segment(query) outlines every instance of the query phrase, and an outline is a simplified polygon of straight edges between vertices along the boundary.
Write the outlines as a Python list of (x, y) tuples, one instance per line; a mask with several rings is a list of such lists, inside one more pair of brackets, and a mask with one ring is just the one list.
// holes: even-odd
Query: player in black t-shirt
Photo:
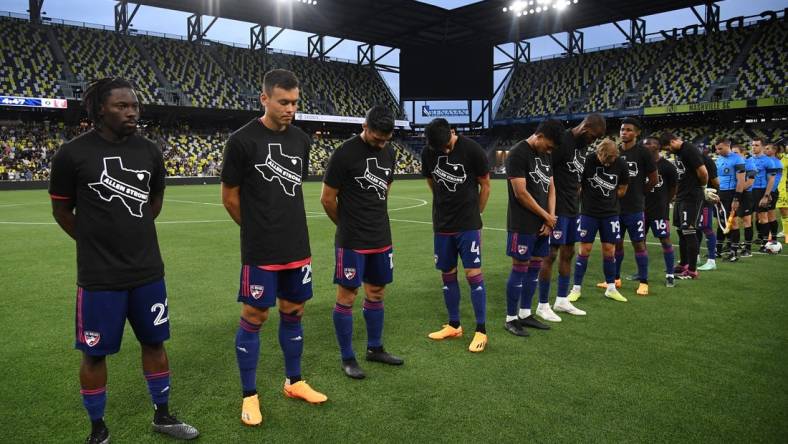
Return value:
[[(626, 163), (629, 173), (629, 181), (626, 194), (620, 199), (620, 213), (619, 217), (622, 229), (621, 238), (616, 244), (615, 258), (616, 262), (615, 284), (617, 288), (621, 288), (621, 269), (624, 257), (624, 247), (623, 236), (628, 233), (635, 253), (635, 259), (637, 264), (639, 285), (635, 293), (642, 296), (648, 295), (648, 252), (645, 240), (646, 233), (645, 206), (645, 196), (653, 187), (657, 179), (657, 171), (651, 155), (638, 141), (643, 126), (638, 119), (628, 117), (623, 119), (620, 128), (621, 143), (619, 147), (619, 157)], [(603, 282), (596, 285), (601, 288), (606, 288), (607, 284)]]
[(660, 241), (662, 247), (666, 273), (666, 286), (670, 288), (675, 286), (674, 266), (675, 260), (675, 255), (670, 236), (670, 228), (669, 211), (670, 203), (675, 197), (677, 189), (677, 171), (672, 162), (660, 156), (660, 147), (659, 140), (655, 137), (648, 137), (643, 140), (643, 145), (651, 155), (654, 162), (657, 166), (658, 175), (655, 186), (646, 194), (645, 205), (646, 235), (650, 229)]
[(426, 179), (433, 196), (432, 214), (434, 234), (434, 256), (436, 267), (442, 274), (444, 300), (448, 313), (448, 322), (439, 330), (428, 335), (431, 339), (438, 340), (462, 336), (463, 332), (460, 322), (459, 310), (460, 304), (460, 291), (457, 279), (457, 256), (461, 258), (467, 281), (470, 287), (470, 296), (476, 318), (476, 331), (468, 349), (472, 352), (482, 352), (487, 345), (486, 322), (486, 291), (481, 268), (481, 215), (486, 205), (490, 192), (489, 168), (486, 154), (481, 146), (473, 140), (453, 133), (446, 119), (438, 118), (431, 121), (424, 130), (428, 145), (422, 152), (422, 174)]
[(169, 414), (168, 405), (170, 382), (168, 359), (163, 342), (169, 338), (168, 308), (163, 266), (154, 223), (162, 208), (165, 183), (165, 172), (161, 150), (156, 144), (136, 133), (140, 105), (132, 84), (121, 78), (105, 78), (92, 83), (84, 93), (83, 102), (95, 128), (62, 145), (53, 158), (49, 190), (55, 220), (67, 234), (77, 241), (77, 272), (76, 347), (83, 352), (80, 374), (81, 395), (93, 427), (87, 443), (109, 443), (109, 432), (103, 420), (106, 401), (107, 368), (105, 356), (118, 352), (127, 317), (141, 346), (143, 371), (155, 409), (153, 423), (153, 430), (181, 439), (197, 438), (199, 431)]
[(580, 249), (575, 267), (574, 285), (568, 297), (573, 302), (580, 298), (583, 279), (587, 269), (589, 256), (598, 230), (602, 244), (603, 266), (606, 286), (605, 297), (622, 302), (628, 301), (617, 289), (615, 283), (615, 244), (621, 237), (619, 200), (626, 194), (629, 180), (629, 168), (620, 156), (614, 141), (605, 138), (598, 147), (595, 154), (588, 154), (584, 168), (581, 192), (581, 212), (579, 226)]
[(382, 339), (384, 315), (384, 287), (393, 280), (393, 252), (390, 225), (387, 209), (387, 201), (396, 162), (394, 149), (388, 144), (394, 130), (394, 113), (380, 104), (368, 110), (361, 134), (345, 141), (330, 157), (323, 183), (321, 202), (329, 218), (337, 225), (335, 243), (336, 266), (334, 280), (337, 285), (337, 296), (333, 316), (335, 330), (341, 353), (342, 368), (346, 375), (357, 380), (366, 377), (356, 360), (352, 345), (352, 308), (360, 286), (364, 285), (365, 299), (362, 307), (367, 329), (367, 360), (393, 365), (403, 365), (403, 360), (385, 351)]
[(506, 254), (512, 258), (512, 268), (507, 284), (507, 314), (504, 326), (507, 331), (517, 336), (528, 336), (525, 326), (540, 329), (550, 329), (547, 325), (541, 323), (531, 315), (531, 305), (543, 259), (549, 254), (549, 245), (550, 233), (557, 221), (555, 214), (556, 191), (554, 186), (549, 154), (560, 141), (563, 128), (558, 120), (548, 120), (539, 124), (534, 133), (527, 139), (520, 142), (510, 150), (506, 168), (508, 178), (507, 245)]
[(673, 216), (673, 225), (679, 229), (680, 257), (680, 273), (676, 277), (680, 279), (694, 279), (698, 278), (697, 267), (697, 259), (699, 248), (696, 231), (700, 217), (702, 205), (705, 199), (705, 191), (709, 176), (701, 154), (695, 146), (682, 140), (669, 132), (665, 132), (660, 137), (660, 144), (663, 149), (668, 150), (676, 156), (675, 163), (678, 175), (678, 188)]
[(327, 397), (311, 388), (301, 377), (301, 362), (304, 334), (301, 321), (306, 301), (312, 297), (311, 256), (301, 182), (307, 177), (311, 140), (303, 131), (292, 125), (299, 98), (299, 82), (291, 71), (276, 69), (265, 73), (260, 101), (265, 110), (264, 115), (249, 122), (230, 136), (225, 147), (222, 168), (222, 201), (228, 213), (240, 227), (242, 265), (237, 301), (243, 303), (235, 341), (235, 348), (243, 394), (241, 420), (245, 425), (256, 426), (262, 423), (256, 381), (260, 344), (259, 331), (269, 314), (269, 309), (278, 303), (280, 318), (278, 337), (285, 359), (285, 380), (283, 392), (287, 397), (302, 399), (313, 404), (325, 402)]
[(713, 228), (714, 209), (715, 204), (719, 202), (719, 197), (717, 193), (720, 189), (720, 182), (715, 161), (706, 153), (702, 152), (703, 160), (708, 173), (708, 189), (710, 193), (708, 197), (703, 204), (697, 234), (699, 246), (705, 234), (707, 242), (708, 259), (706, 263), (697, 268), (701, 271), (707, 271), (716, 270), (717, 235)]
[[(585, 315), (586, 312), (575, 307), (567, 298), (569, 292), (571, 271), (574, 253), (574, 246), (578, 239), (579, 201), (579, 189), (589, 144), (605, 134), (606, 122), (603, 116), (595, 113), (589, 115), (578, 125), (563, 132), (560, 142), (551, 153), (551, 163), (556, 191), (556, 207), (557, 223), (551, 234), (550, 241), (550, 253), (543, 262), (539, 277), (539, 304), (535, 314), (547, 321), (558, 322), (562, 319), (553, 311), (568, 313), (574, 315)], [(549, 304), (549, 297), (553, 263), (558, 257), (557, 297), (551, 311)]]

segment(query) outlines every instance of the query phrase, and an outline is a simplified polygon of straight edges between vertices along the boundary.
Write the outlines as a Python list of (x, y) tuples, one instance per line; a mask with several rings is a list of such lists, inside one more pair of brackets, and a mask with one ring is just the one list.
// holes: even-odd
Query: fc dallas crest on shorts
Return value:
[(517, 245), (517, 248), (518, 254), (523, 255), (527, 253), (528, 249), (527, 245)]
[(354, 268), (344, 268), (343, 270), (345, 278), (348, 280), (352, 280), (356, 275), (356, 269)]
[(100, 341), (100, 337), (101, 337), (100, 333), (93, 331), (85, 331), (83, 334), (85, 344), (89, 346), (89, 347), (93, 347), (99, 343)]
[(260, 285), (250, 285), (250, 292), (251, 296), (255, 299), (259, 299), (264, 293), (264, 286)]

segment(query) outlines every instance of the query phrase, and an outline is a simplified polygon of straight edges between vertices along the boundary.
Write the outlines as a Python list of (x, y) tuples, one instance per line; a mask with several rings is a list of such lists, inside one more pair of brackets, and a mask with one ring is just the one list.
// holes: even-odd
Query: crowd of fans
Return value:
[[(788, 95), (788, 85), (785, 81), (785, 67), (788, 63), (785, 47), (788, 29), (784, 18), (725, 31), (687, 36), (673, 40), (663, 40), (630, 47), (619, 47), (569, 56), (562, 56), (521, 64), (516, 67), (497, 112), (497, 118), (521, 117), (580, 112), (598, 112), (630, 107), (675, 105), (709, 100), (778, 97)], [(724, 92), (722, 96), (714, 94), (720, 86)], [(636, 100), (628, 101), (634, 95)]]
[[(0, 95), (63, 98), (64, 93), (60, 83), (61, 79), (72, 85), (84, 85), (94, 79), (122, 74), (136, 85), (143, 103), (162, 105), (170, 104), (217, 109), (256, 110), (261, 106), (257, 99), (264, 71), (276, 68), (293, 70), (301, 81), (301, 108), (303, 112), (347, 116), (363, 116), (365, 111), (374, 104), (386, 104), (402, 116), (397, 102), (383, 79), (375, 69), (344, 61), (310, 59), (301, 55), (257, 51), (211, 42), (198, 44), (176, 39), (143, 35), (124, 35), (111, 31), (58, 24), (34, 25), (25, 20), (0, 16), (0, 46), (4, 63), (0, 69)], [(64, 60), (60, 62), (56, 54), (62, 52)]]
[[(90, 128), (87, 124), (72, 126), (52, 122), (36, 123), (6, 122), (0, 124), (0, 180), (48, 180), (51, 157), (60, 145)], [(162, 147), (167, 176), (216, 176), (220, 174), (221, 160), (225, 143), (231, 131), (228, 127), (206, 130), (182, 126), (167, 128), (147, 125), (139, 131)], [(339, 136), (315, 134), (310, 156), (310, 175), (323, 175), (330, 155), (349, 135)], [(397, 154), (396, 174), (420, 173), (420, 159), (403, 141), (393, 140), (392, 144)]]

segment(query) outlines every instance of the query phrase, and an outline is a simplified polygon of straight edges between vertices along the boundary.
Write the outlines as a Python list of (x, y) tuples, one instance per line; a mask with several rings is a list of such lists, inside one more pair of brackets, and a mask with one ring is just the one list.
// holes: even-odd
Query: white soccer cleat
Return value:
[(561, 322), (561, 318), (550, 308), (549, 304), (540, 304), (536, 311), (536, 315), (546, 321), (553, 322)]
[(582, 316), (586, 315), (586, 311), (576, 308), (572, 303), (567, 300), (563, 302), (556, 302), (553, 306), (554, 311), (559, 312), (564, 312), (573, 315), (578, 316)]

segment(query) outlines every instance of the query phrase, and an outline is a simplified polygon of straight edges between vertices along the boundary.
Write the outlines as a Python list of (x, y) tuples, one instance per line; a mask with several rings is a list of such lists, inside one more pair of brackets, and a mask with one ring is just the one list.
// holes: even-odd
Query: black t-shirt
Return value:
[(554, 176), (554, 185), (556, 189), (556, 215), (571, 217), (578, 215), (579, 205), (579, 189), (587, 152), (587, 144), (579, 137), (573, 137), (571, 129), (565, 131), (558, 146), (553, 150), (551, 162)]
[(163, 193), (165, 186), (165, 172), (161, 150), (154, 142), (135, 134), (122, 143), (112, 143), (102, 138), (94, 129), (62, 145), (53, 157), (49, 192), (54, 199), (71, 199), (76, 206), (77, 284), (88, 290), (120, 290), (133, 288), (158, 280), (164, 276), (164, 268), (160, 253), (150, 202), (151, 197)]
[(621, 214), (629, 214), (638, 213), (644, 211), (645, 205), (645, 197), (644, 186), (649, 174), (656, 170), (652, 156), (640, 143), (636, 143), (633, 147), (627, 150), (620, 148), (620, 157), (627, 163), (629, 174), (629, 182), (627, 192), (620, 201)]
[(647, 220), (668, 219), (669, 215), (669, 196), (671, 188), (677, 183), (677, 175), (676, 168), (671, 162), (664, 158), (661, 158), (657, 164), (658, 174), (657, 185), (648, 193), (646, 193), (645, 204), (645, 214)]
[(718, 172), (717, 167), (715, 161), (711, 157), (707, 155), (703, 155), (703, 160), (707, 170), (708, 174), (708, 185), (711, 186), (712, 180), (718, 178)]
[(581, 198), (582, 202), (581, 214), (597, 218), (605, 218), (619, 214), (619, 205), (616, 188), (629, 183), (629, 171), (626, 162), (619, 156), (614, 163), (607, 167), (602, 164), (595, 153), (588, 153), (584, 167)]
[(247, 265), (282, 265), (305, 259), (311, 256), (301, 182), (306, 179), (308, 172), (308, 163), (311, 138), (300, 129), (291, 125), (281, 132), (276, 132), (266, 127), (258, 118), (240, 128), (229, 137), (224, 150), (221, 181), (231, 187), (240, 186), (241, 214), (241, 225), (240, 230), (242, 262)]
[(359, 136), (355, 136), (345, 141), (330, 157), (323, 183), (338, 190), (338, 213), (339, 221), (336, 231), (335, 243), (337, 247), (363, 250), (381, 248), (391, 245), (390, 223), (387, 210), (388, 187), (394, 179), (395, 153), (390, 144), (379, 150), (369, 145)]
[[(537, 153), (526, 141), (521, 141), (510, 150), (507, 160), (506, 169), (508, 178), (525, 178), (527, 190), (542, 209), (548, 210), (548, 195), (552, 169), (549, 155)], [(515, 196), (511, 181), (507, 180), (508, 194), (509, 195), (507, 217), (507, 231), (531, 234), (537, 233), (545, 221), (539, 216), (520, 204)]]
[(677, 169), (678, 183), (677, 201), (696, 202), (703, 199), (703, 194), (702, 189), (697, 177), (696, 169), (704, 165), (703, 157), (696, 147), (688, 142), (684, 142), (681, 148), (676, 154), (675, 165)]
[(425, 148), (422, 152), (422, 175), (433, 180), (433, 206), (432, 211), (433, 227), (436, 232), (458, 232), (481, 229), (482, 225), (479, 209), (479, 195), (478, 178), (485, 176), (489, 173), (489, 169), (486, 154), (480, 145), (474, 141), (463, 136), (459, 136), (451, 153), (439, 152), (430, 148)]

